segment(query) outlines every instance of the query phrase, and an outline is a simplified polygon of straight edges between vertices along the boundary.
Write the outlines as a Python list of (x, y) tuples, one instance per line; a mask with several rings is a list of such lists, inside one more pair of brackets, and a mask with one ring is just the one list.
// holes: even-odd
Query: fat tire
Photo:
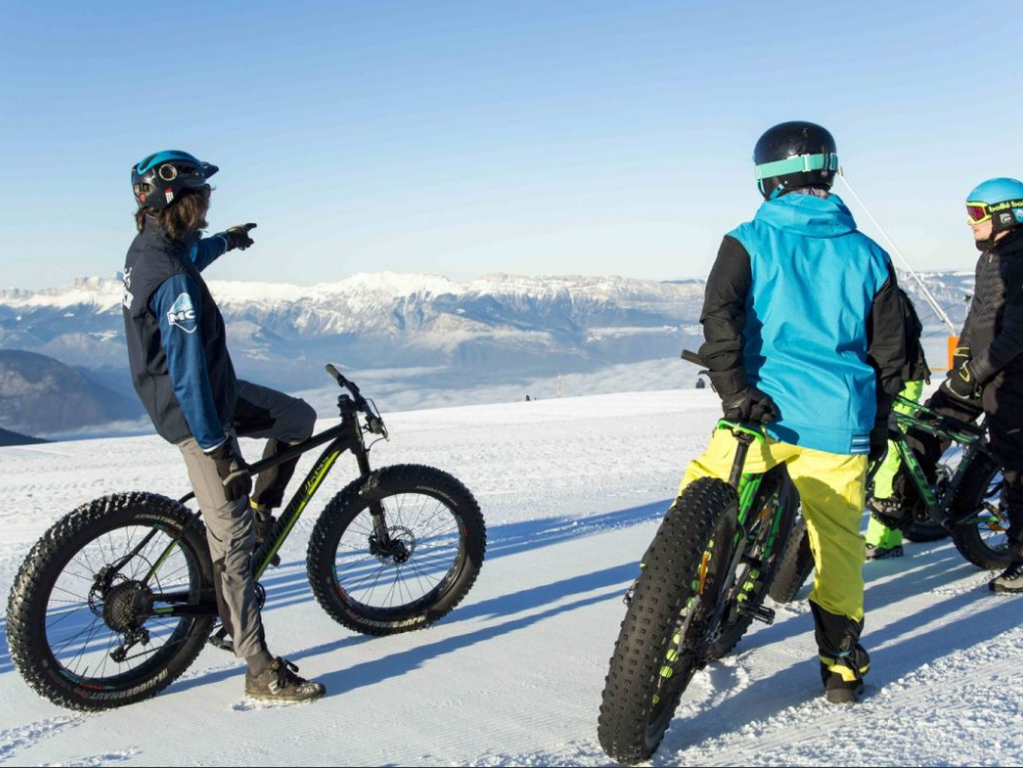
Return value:
[[(952, 538), (955, 547), (966, 560), (984, 570), (999, 571), (1006, 569), (1012, 562), (1012, 553), (1008, 547), (996, 550), (987, 545), (981, 536), (978, 524), (964, 524), (953, 527)], [(997, 474), (1002, 471), (1000, 465), (991, 460), (976, 480), (970, 483), (970, 489), (960, 489), (960, 496), (953, 501), (953, 510), (960, 514), (965, 511), (969, 514), (975, 514), (983, 505), (992, 482)]]
[(689, 680), (684, 680), (668, 704), (668, 714), (659, 732), (649, 733), (654, 698), (669, 644), (677, 631), (688, 600), (695, 593), (692, 582), (700, 567), (709, 544), (726, 515), (736, 513), (738, 502), (735, 490), (725, 482), (712, 478), (702, 478), (688, 485), (669, 510), (645, 556), (641, 574), (634, 587), (630, 603), (611, 657), (598, 720), (598, 739), (606, 754), (620, 763), (630, 765), (647, 760), (658, 748)]
[[(353, 482), (332, 499), (318, 520), (311, 535), (307, 555), (307, 574), (314, 595), (327, 614), (347, 628), (365, 635), (384, 636), (424, 629), (439, 621), (460, 603), (475, 583), (485, 557), (487, 538), (485, 521), (473, 494), (455, 477), (438, 469), (420, 465), (395, 465), (379, 469)], [(458, 516), (464, 528), (464, 547), (456, 575), (445, 589), (433, 602), (398, 615), (379, 616), (368, 613), (364, 606), (346, 601), (338, 592), (335, 571), (335, 557), (339, 541), (347, 528), (370, 504), (395, 494), (411, 492), (423, 493), (439, 500)]]
[(781, 556), (773, 581), (768, 591), (769, 596), (777, 603), (784, 604), (793, 602), (814, 568), (814, 562), (804, 517), (800, 516), (793, 526), (792, 530)]
[(903, 531), (903, 535), (906, 540), (916, 543), (927, 543), (942, 540), (950, 535), (949, 531), (939, 525), (932, 523), (924, 523), (915, 521)]
[(203, 589), (212, 589), (213, 571), (205, 538), (204, 526), (197, 516), (175, 500), (150, 493), (129, 493), (103, 497), (80, 507), (54, 524), (34, 546), (20, 568), (12, 586), (6, 614), (8, 643), (12, 660), (27, 684), (40, 695), (59, 706), (82, 711), (97, 711), (129, 705), (154, 696), (173, 682), (190, 666), (202, 650), (215, 620), (211, 617), (197, 617), (185, 639), (162, 667), (133, 679), (130, 672), (124, 673), (123, 680), (109, 690), (98, 693), (83, 687), (61, 674), (46, 640), (45, 619), (48, 599), (54, 583), (71, 558), (83, 547), (107, 530), (124, 525), (158, 522), (184, 531), (182, 541), (196, 557)]

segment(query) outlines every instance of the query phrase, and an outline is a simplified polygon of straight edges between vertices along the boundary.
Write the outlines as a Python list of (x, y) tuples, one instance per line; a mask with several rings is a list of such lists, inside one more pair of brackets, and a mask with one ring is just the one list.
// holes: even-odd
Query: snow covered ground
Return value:
[[(624, 610), (621, 598), (681, 476), (684, 462), (702, 448), (718, 413), (712, 393), (686, 390), (399, 413), (388, 418), (393, 440), (374, 449), (374, 465), (411, 461), (439, 466), (456, 474), (477, 494), (490, 526), (490, 550), (479, 581), (464, 604), (439, 625), (423, 632), (382, 639), (363, 638), (336, 625), (318, 608), (305, 583), (303, 556), (315, 509), (287, 543), (283, 565), (265, 578), (270, 597), (265, 615), (271, 647), (328, 685), (328, 698), (309, 707), (259, 707), (244, 700), (240, 664), (222, 652), (207, 648), (184, 678), (153, 700), (120, 711), (86, 716), (60, 710), (32, 693), (13, 670), (4, 641), (0, 641), (0, 765), (195, 764), (516, 765), (607, 764), (594, 735), (606, 667)], [(1020, 764), (1023, 758), (1023, 600), (988, 594), (985, 575), (966, 563), (947, 542), (909, 546), (904, 560), (867, 564), (867, 641), (875, 665), (861, 706), (835, 710), (821, 700), (811, 620), (806, 603), (779, 609), (776, 625), (755, 629), (730, 658), (697, 675), (654, 764)], [(178, 496), (188, 491), (184, 469), (176, 449), (148, 436), (0, 449), (0, 588), (4, 596), (28, 547), (57, 517), (91, 498), (115, 491), (145, 489)], [(355, 475), (353, 459), (345, 457), (316, 506)]]

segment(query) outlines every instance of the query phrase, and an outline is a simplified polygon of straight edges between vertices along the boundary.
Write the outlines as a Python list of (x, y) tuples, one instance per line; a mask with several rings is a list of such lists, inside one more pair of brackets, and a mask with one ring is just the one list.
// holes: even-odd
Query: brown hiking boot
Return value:
[(306, 680), (296, 674), (298, 670), (297, 666), (278, 656), (258, 677), (246, 672), (245, 690), (248, 697), (260, 701), (283, 702), (306, 702), (318, 699), (325, 695), (326, 689), (322, 684)]

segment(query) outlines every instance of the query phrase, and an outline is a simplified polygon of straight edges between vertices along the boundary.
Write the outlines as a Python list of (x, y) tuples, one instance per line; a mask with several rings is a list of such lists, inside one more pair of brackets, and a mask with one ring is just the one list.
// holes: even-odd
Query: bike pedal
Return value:
[(210, 636), (207, 642), (212, 646), (216, 648), (233, 654), (234, 650), (233, 642), (226, 639), (228, 635), (227, 631), (224, 629), (221, 630)]
[(776, 612), (772, 609), (761, 606), (744, 606), (739, 610), (749, 615), (756, 621), (769, 625), (774, 623), (776, 616)]

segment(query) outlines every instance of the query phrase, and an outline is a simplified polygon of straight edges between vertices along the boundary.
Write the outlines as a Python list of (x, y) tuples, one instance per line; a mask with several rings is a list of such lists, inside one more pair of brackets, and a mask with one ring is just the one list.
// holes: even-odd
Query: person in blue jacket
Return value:
[[(827, 700), (836, 703), (856, 702), (870, 661), (862, 645), (865, 543), (859, 527), (865, 507), (865, 482), (869, 454), (884, 452), (890, 408), (901, 387), (906, 358), (906, 336), (896, 274), (885, 251), (858, 230), (849, 209), (830, 189), (839, 168), (833, 136), (820, 125), (799, 121), (776, 125), (760, 138), (753, 153), (758, 187), (765, 200), (752, 221), (742, 224), (725, 237), (707, 284), (702, 317), (705, 339), (700, 352), (729, 421), (764, 423), (768, 440), (751, 448), (745, 470), (760, 474), (783, 462), (799, 493), (816, 567), (816, 580), (810, 598)], [(729, 477), (737, 443), (727, 431), (718, 430), (705, 454), (689, 465), (682, 487), (703, 476)]]
[(159, 434), (181, 450), (208, 533), (219, 613), (225, 629), (230, 633), (235, 653), (247, 662), (245, 693), (253, 698), (275, 701), (308, 701), (324, 695), (324, 686), (298, 677), (296, 666), (268, 652), (251, 569), (251, 554), (273, 523), (270, 510), (281, 505), (286, 486), (295, 469), (295, 460), (260, 475), (250, 501), (252, 481), (238, 444), (238, 435), (269, 439), (264, 456), (274, 456), (283, 444), (297, 444), (311, 437), (316, 417), (313, 409), (301, 400), (237, 379), (227, 347), (225, 323), (201, 273), (226, 252), (251, 246), (253, 224), (234, 227), (211, 237), (203, 237), (211, 190), (208, 180), (219, 168), (180, 151), (164, 151), (148, 156), (132, 168), (132, 187), (138, 205), (135, 237), (125, 261), (123, 309), (129, 360), (134, 385)]

